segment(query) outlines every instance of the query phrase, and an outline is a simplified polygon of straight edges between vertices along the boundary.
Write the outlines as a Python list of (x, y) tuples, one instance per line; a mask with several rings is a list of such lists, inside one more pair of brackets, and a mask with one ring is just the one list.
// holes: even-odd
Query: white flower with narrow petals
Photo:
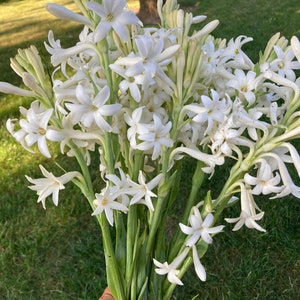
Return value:
[(101, 18), (95, 30), (94, 41), (96, 42), (100, 41), (106, 37), (111, 29), (113, 29), (121, 39), (125, 43), (129, 38), (129, 30), (127, 26), (130, 25), (138, 24), (142, 26), (141, 22), (138, 18), (133, 11), (129, 11), (125, 9), (126, 5), (126, 0), (103, 0), (102, 4), (92, 1), (86, 4), (88, 8), (97, 14)]
[(168, 264), (167, 262), (161, 263), (155, 259), (153, 259), (154, 264), (159, 268), (155, 268), (155, 272), (160, 275), (166, 275), (167, 273), (167, 277), (168, 281), (174, 284), (179, 285), (183, 285), (182, 281), (178, 278), (178, 277), (180, 270), (176, 269), (179, 267), (186, 257), (189, 251), (189, 248), (186, 248), (183, 252), (174, 259), (172, 263)]
[(235, 218), (225, 218), (225, 221), (229, 223), (236, 223), (236, 224), (232, 230), (235, 231), (239, 230), (243, 225), (244, 225), (249, 228), (254, 228), (258, 230), (259, 231), (263, 232), (267, 231), (255, 222), (263, 218), (264, 212), (256, 213), (256, 209), (257, 207), (254, 201), (253, 196), (250, 192), (250, 191), (246, 189), (245, 185), (241, 183), (240, 185), (241, 189), (241, 213), (239, 217)]
[(80, 122), (85, 126), (89, 128), (94, 122), (101, 129), (110, 132), (114, 130), (109, 123), (105, 120), (104, 116), (112, 116), (120, 111), (122, 105), (118, 103), (112, 104), (105, 104), (108, 100), (110, 96), (110, 90), (108, 86), (104, 86), (94, 98), (90, 97), (87, 91), (83, 86), (79, 84), (76, 89), (76, 96), (79, 103), (66, 103), (66, 107), (70, 110), (73, 122), (76, 124)]
[(281, 48), (275, 44), (274, 49), (274, 50), (277, 56), (277, 58), (273, 60), (270, 64), (270, 69), (275, 72), (284, 77), (292, 81), (295, 81), (296, 77), (294, 70), (300, 69), (300, 64), (298, 61), (294, 61), (295, 53), (289, 48), (285, 51)]
[(222, 49), (221, 54), (221, 61), (220, 65), (225, 64), (227, 67), (236, 69), (239, 68), (248, 70), (253, 69), (254, 65), (250, 58), (243, 52), (242, 47), (244, 44), (249, 42), (253, 40), (253, 38), (251, 37), (247, 37), (242, 35), (240, 36), (239, 36), (235, 39), (231, 39), (228, 43), (228, 44), (226, 48)]
[(249, 139), (246, 138), (242, 135), (245, 128), (242, 124), (239, 126), (235, 122), (233, 113), (229, 117), (225, 117), (224, 123), (219, 124), (217, 129), (210, 138), (212, 143), (211, 144), (211, 151), (214, 153), (223, 153), (227, 156), (232, 156), (232, 151), (239, 153), (240, 149), (236, 146), (239, 145), (246, 146), (253, 149), (254, 143)]
[(51, 56), (51, 62), (54, 66), (58, 66), (60, 63), (62, 68), (64, 68), (66, 61), (70, 58), (88, 50), (90, 51), (92, 50), (94, 54), (95, 52), (95, 47), (92, 43), (82, 42), (78, 42), (75, 46), (68, 48), (65, 49), (61, 47), (60, 40), (56, 40), (55, 41), (53, 32), (50, 30), (48, 34), (48, 38), (49, 44), (45, 43), (44, 42), (46, 49)]
[(239, 94), (240, 99), (243, 100), (245, 99), (248, 103), (250, 105), (254, 104), (254, 103), (256, 99), (255, 90), (259, 82), (260, 78), (256, 78), (256, 73), (252, 71), (248, 71), (246, 75), (243, 70), (237, 69), (236, 69), (234, 73), (235, 77), (227, 82), (228, 86), (234, 88)]
[(113, 214), (113, 210), (116, 210), (126, 212), (128, 209), (125, 205), (116, 201), (119, 195), (119, 192), (114, 191), (108, 184), (101, 192), (102, 193), (97, 193), (95, 194), (96, 198), (93, 202), (96, 207), (96, 208), (92, 214), (94, 216), (100, 214), (104, 212), (107, 219), (110, 225), (113, 226), (114, 219)]
[(268, 134), (268, 130), (270, 126), (269, 124), (263, 121), (259, 120), (263, 114), (264, 113), (260, 112), (257, 108), (249, 109), (247, 112), (244, 108), (241, 101), (238, 99), (235, 100), (235, 110), (233, 114), (234, 120), (234, 121), (242, 127), (247, 128), (250, 137), (254, 140), (258, 140), (258, 136), (257, 129), (263, 130), (264, 134)]
[[(229, 106), (226, 102), (226, 98), (220, 99), (218, 94), (215, 90), (211, 90), (211, 97), (204, 95), (201, 96), (201, 105), (199, 108), (200, 112), (197, 112), (197, 109), (194, 110), (196, 114), (192, 119), (193, 122), (200, 123), (206, 123), (204, 135), (211, 132), (213, 128), (214, 122), (221, 123), (224, 119), (225, 114), (229, 112), (228, 111)], [(195, 105), (191, 104), (192, 105), (187, 105), (192, 112)], [(202, 109), (204, 111), (201, 111), (201, 107)]]
[[(278, 168), (281, 178), (284, 187), (282, 191), (272, 198), (279, 198), (284, 197), (290, 194), (298, 198), (300, 198), (300, 186), (297, 186), (294, 182), (290, 174), (289, 173), (288, 169), (284, 162), (284, 157), (282, 157), (275, 153), (271, 152), (269, 153), (265, 153), (264, 156), (269, 158), (272, 159), (272, 163)], [(300, 159), (296, 164), (299, 171), (300, 171)]]
[(59, 191), (65, 188), (64, 184), (68, 183), (70, 181), (75, 177), (81, 176), (80, 172), (73, 171), (75, 172), (69, 172), (59, 177), (54, 176), (52, 172), (48, 172), (41, 164), (40, 168), (45, 178), (32, 179), (31, 177), (25, 175), (26, 179), (30, 182), (34, 184), (33, 186), (29, 186), (29, 188), (37, 192), (38, 198), (37, 203), (42, 202), (43, 207), (45, 210), (45, 202), (46, 198), (52, 194), (52, 198), (53, 202), (57, 207), (58, 201)]
[(138, 107), (132, 112), (131, 117), (127, 111), (124, 115), (124, 119), (125, 121), (130, 127), (127, 131), (127, 137), (129, 141), (132, 148), (135, 149), (137, 148), (137, 135), (140, 134), (146, 133), (149, 131), (148, 130), (145, 125), (141, 123), (141, 120), (143, 112), (144, 107)]
[(255, 195), (259, 195), (261, 194), (266, 195), (272, 193), (278, 193), (282, 191), (284, 187), (282, 186), (278, 186), (279, 183), (280, 185), (281, 179), (279, 173), (276, 173), (274, 177), (271, 167), (264, 159), (260, 160), (260, 165), (258, 169), (257, 176), (258, 177), (255, 177), (247, 173), (245, 174), (244, 179), (247, 184), (254, 186), (254, 187), (251, 191), (251, 193)]
[(192, 149), (188, 147), (177, 147), (171, 152), (170, 157), (172, 159), (176, 159), (174, 160), (181, 159), (182, 157), (182, 153), (184, 153), (198, 160), (203, 162), (207, 165), (206, 166), (202, 168), (203, 172), (211, 174), (213, 174), (216, 165), (220, 165), (224, 164), (224, 156), (218, 155), (220, 154), (212, 155), (202, 152), (197, 149)]
[(264, 212), (261, 212), (257, 214), (252, 215), (250, 214), (246, 211), (242, 211), (239, 217), (235, 218), (225, 218), (225, 220), (229, 223), (236, 223), (236, 224), (232, 230), (235, 231), (239, 230), (243, 225), (247, 225), (245, 226), (249, 228), (254, 228), (260, 231), (265, 232), (266, 230), (256, 223), (256, 221), (261, 220), (264, 214)]
[(31, 147), (36, 143), (41, 154), (49, 158), (51, 157), (47, 144), (47, 140), (54, 141), (61, 141), (63, 137), (62, 133), (53, 128), (49, 124), (50, 119), (53, 113), (53, 108), (47, 110), (42, 107), (38, 101), (33, 101), (31, 106), (28, 110), (22, 107), (20, 109), (21, 114), (26, 117), (26, 119), (22, 119), (18, 122), (21, 128), (17, 131), (15, 131), (15, 126), (14, 122), (17, 120), (8, 120), (6, 124), (8, 130), (19, 143), (28, 151), (32, 152)]
[(169, 64), (181, 45), (177, 45), (179, 44), (172, 45), (164, 49), (165, 45), (164, 38), (162, 35), (157, 37), (149, 34), (146, 34), (135, 37), (135, 41), (137, 49), (137, 54), (131, 53), (126, 57), (122, 57), (115, 62), (115, 64), (121, 66), (126, 67), (125, 76), (130, 77), (134, 77), (137, 82), (142, 85), (143, 90), (145, 90), (150, 86), (157, 82), (162, 81), (162, 85), (168, 85), (173, 83), (168, 76), (163, 72), (163, 67)]
[(111, 186), (111, 190), (114, 191), (118, 192), (119, 194), (118, 198), (122, 201), (120, 202), (126, 206), (130, 205), (129, 204), (129, 197), (127, 193), (127, 189), (130, 187), (129, 184), (129, 178), (125, 174), (121, 168), (119, 168), (120, 177), (114, 174), (107, 174), (105, 177), (115, 185)]
[(139, 86), (139, 81), (134, 77), (130, 77), (125, 75), (126, 70), (122, 67), (119, 65), (115, 64), (111, 64), (110, 66), (111, 70), (125, 78), (120, 82), (119, 87), (122, 93), (125, 93), (128, 89), (130, 92), (130, 94), (135, 101), (139, 103), (141, 99), (141, 92)]
[(137, 145), (137, 149), (144, 151), (150, 150), (152, 154), (152, 160), (155, 160), (161, 155), (163, 147), (173, 147), (173, 141), (168, 135), (172, 125), (171, 120), (167, 124), (163, 124), (159, 116), (153, 113), (153, 124), (149, 124), (146, 128), (148, 128), (148, 132), (143, 133), (138, 135), (138, 139), (143, 141)]
[(193, 210), (193, 213), (191, 214), (189, 218), (189, 222), (191, 225), (191, 227), (185, 225), (181, 223), (179, 225), (182, 232), (190, 236), (186, 242), (186, 246), (191, 247), (196, 244), (199, 240), (201, 237), (206, 243), (211, 244), (213, 240), (212, 239), (211, 234), (215, 234), (223, 230), (224, 226), (222, 225), (214, 227), (209, 227), (212, 225), (214, 218), (212, 214), (210, 212), (203, 221), (201, 214), (199, 210), (195, 205), (192, 210)]
[(150, 181), (151, 182), (146, 183), (145, 180), (146, 179), (142, 171), (139, 172), (138, 181), (140, 183), (136, 183), (131, 180), (129, 182), (130, 187), (127, 191), (128, 194), (133, 196), (133, 197), (130, 202), (130, 205), (137, 204), (135, 203), (140, 203), (144, 204), (148, 207), (150, 211), (154, 211), (154, 207), (151, 198), (153, 197), (157, 197), (157, 195), (151, 191), (159, 184), (163, 177), (163, 174), (159, 174)]

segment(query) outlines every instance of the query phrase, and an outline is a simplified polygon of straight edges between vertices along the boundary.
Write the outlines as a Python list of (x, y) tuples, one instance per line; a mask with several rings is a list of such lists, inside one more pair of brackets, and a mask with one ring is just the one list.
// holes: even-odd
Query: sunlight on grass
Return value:
[[(11, 1), (1, 4), (0, 15), (0, 43), (1, 47), (6, 47), (18, 44), (23, 41), (30, 42), (40, 38), (46, 37), (49, 30), (56, 26), (60, 31), (64, 31), (71, 27), (74, 23), (59, 20), (52, 15), (45, 9), (45, 6), (50, 0), (28, 0), (26, 1)], [(73, 11), (79, 12), (78, 8), (74, 2), (70, 0), (57, 0), (56, 3), (63, 5)], [(139, 0), (133, 0), (129, 2), (129, 8), (135, 11), (139, 9)]]
[[(45, 8), (46, 3), (50, 0), (35, 0), (19, 1), (15, 0), (2, 3), (0, 11), (0, 42), (1, 48), (16, 47), (21, 43), (35, 44), (35, 40), (46, 40), (48, 32), (51, 28), (56, 33), (69, 32), (76, 23), (59, 20), (49, 13)], [(28, 165), (32, 159), (32, 154), (23, 149), (8, 133), (5, 127), (6, 119), (18, 116), (20, 106), (28, 106), (31, 100), (25, 101), (23, 97), (18, 97), (11, 95), (1, 95), (0, 126), (0, 137), (1, 141), (0, 148), (0, 162), (2, 167), (0, 173), (1, 182), (4, 182), (9, 173), (5, 169), (6, 164), (10, 169), (10, 173), (15, 173), (23, 164)], [(74, 2), (70, 0), (57, 0), (56, 2), (76, 12), (80, 12)], [(128, 2), (130, 8), (137, 12), (139, 8), (139, 0), (133, 0)], [(9, 66), (9, 59), (1, 62)]]
[[(73, 25), (64, 21), (58, 20), (48, 12), (45, 8), (46, 3), (50, 1), (44, 0), (28, 0), (26, 1), (10, 1), (1, 5), (0, 16), (1, 21), (0, 38), (0, 46), (5, 47), (12, 46), (23, 41), (30, 42), (42, 37), (46, 37), (49, 29), (58, 26), (62, 32), (64, 30)], [(73, 1), (60, 0), (59, 3), (74, 11), (78, 10)]]

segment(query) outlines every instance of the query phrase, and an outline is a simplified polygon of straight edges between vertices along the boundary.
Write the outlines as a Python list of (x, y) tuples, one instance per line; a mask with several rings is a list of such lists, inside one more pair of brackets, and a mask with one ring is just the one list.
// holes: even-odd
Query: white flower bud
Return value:
[(300, 43), (297, 37), (295, 36), (294, 35), (291, 39), (291, 45), (295, 55), (298, 61), (300, 62)]
[(30, 97), (34, 97), (35, 95), (33, 92), (17, 87), (9, 83), (5, 82), (0, 82), (0, 92), (8, 94), (12, 94), (20, 96)]
[(192, 24), (197, 24), (202, 22), (208, 17), (204, 15), (198, 15), (200, 16), (196, 16), (192, 18)]
[(88, 25), (92, 25), (92, 24), (89, 19), (68, 9), (63, 6), (53, 3), (47, 3), (46, 5), (46, 9), (53, 15), (58, 18), (65, 20), (72, 21), (83, 24)]

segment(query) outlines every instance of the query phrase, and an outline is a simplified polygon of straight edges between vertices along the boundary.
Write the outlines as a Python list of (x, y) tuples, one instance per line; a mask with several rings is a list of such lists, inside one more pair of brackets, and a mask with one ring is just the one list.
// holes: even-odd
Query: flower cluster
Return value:
[[(158, 10), (161, 21), (161, 27), (143, 27), (141, 21), (127, 8), (125, 0), (77, 1), (81, 14), (74, 13), (57, 4), (47, 4), (47, 10), (61, 18), (81, 23), (83, 27), (76, 45), (65, 49), (50, 30), (45, 46), (50, 55), (53, 68), (52, 76), (48, 78), (37, 50), (34, 46), (20, 51), (10, 65), (24, 82), (25, 88), (15, 87), (7, 83), (0, 83), (0, 91), (35, 98), (29, 109), (20, 107), (21, 118), (7, 120), (7, 129), (26, 150), (34, 152), (35, 144), (42, 155), (51, 157), (48, 145), (52, 142), (60, 143), (61, 153), (76, 159), (82, 172), (71, 171), (58, 178), (41, 167), (45, 179), (33, 179), (28, 177), (45, 208), (45, 199), (53, 193), (53, 203), (58, 205), (58, 192), (69, 181), (73, 181), (88, 200), (101, 227), (107, 256), (108, 283), (116, 299), (151, 297), (153, 286), (167, 297), (171, 297), (174, 286), (183, 284), (181, 278), (193, 262), (199, 279), (206, 280), (206, 272), (200, 260), (212, 242), (212, 236), (222, 231), (225, 225), (214, 225), (220, 221), (220, 215), (229, 204), (240, 203), (241, 216), (224, 219), (229, 223), (236, 223), (232, 230), (237, 230), (244, 226), (265, 231), (257, 222), (262, 219), (264, 212), (260, 210), (254, 198), (258, 195), (268, 195), (275, 199), (291, 194), (300, 199), (300, 191), (289, 172), (292, 165), (300, 177), (300, 155), (291, 141), (300, 137), (299, 89), (300, 81), (295, 72), (300, 69), (300, 43), (295, 36), (291, 42), (277, 34), (271, 38), (257, 63), (253, 63), (241, 48), (253, 39), (244, 35), (228, 41), (214, 37), (212, 33), (219, 21), (212, 21), (195, 31), (207, 17), (196, 17), (178, 8), (175, 0), (158, 1)], [(175, 200), (179, 202), (180, 167), (184, 157), (196, 160), (196, 167), (188, 200), (180, 204), (185, 210), (173, 239), (168, 243), (164, 236), (168, 212)], [(230, 174), (223, 188), (212, 192), (216, 197), (211, 199), (211, 191), (206, 191), (201, 183), (215, 175), (215, 170), (225, 167), (225, 162), (229, 162)], [(103, 182), (103, 187), (95, 186), (92, 179), (93, 157), (97, 157), (96, 169)], [(114, 226), (116, 233), (115, 251), (107, 224)], [(157, 275), (167, 275), (167, 284), (153, 278)], [(200, 188), (206, 192), (205, 200), (197, 198)], [(149, 260), (156, 268), (149, 267)]]

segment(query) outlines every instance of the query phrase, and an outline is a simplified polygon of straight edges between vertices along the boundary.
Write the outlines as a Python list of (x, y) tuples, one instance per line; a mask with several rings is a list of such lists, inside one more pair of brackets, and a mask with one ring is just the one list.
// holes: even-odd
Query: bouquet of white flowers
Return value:
[[(11, 68), (22, 78), (25, 89), (4, 82), (0, 82), (0, 91), (34, 98), (29, 108), (20, 107), (21, 118), (7, 120), (7, 129), (24, 148), (33, 153), (37, 150), (46, 157), (51, 157), (48, 145), (52, 142), (60, 144), (61, 153), (78, 162), (79, 170), (69, 170), (59, 177), (40, 166), (43, 178), (36, 179), (26, 176), (44, 208), (49, 195), (56, 206), (59, 201), (59, 191), (69, 182), (73, 182), (89, 202), (101, 228), (106, 264), (107, 283), (115, 300), (136, 299), (171, 299), (175, 286), (183, 284), (182, 277), (193, 265), (200, 280), (206, 281), (206, 271), (200, 260), (205, 254), (215, 235), (224, 229), (224, 223), (235, 223), (232, 230), (238, 230), (243, 226), (265, 232), (258, 222), (264, 214), (255, 202), (255, 195), (267, 195), (274, 199), (291, 194), (300, 199), (300, 187), (295, 184), (289, 170), (293, 167), (300, 177), (300, 155), (291, 142), (300, 137), (300, 79), (293, 70), (300, 69), (300, 45), (296, 36), (290, 41), (276, 33), (254, 64), (241, 47), (253, 39), (244, 35), (228, 41), (214, 37), (211, 33), (219, 23), (215, 20), (208, 23), (199, 30), (193, 30), (193, 24), (205, 21), (205, 16), (194, 16), (178, 7), (176, 0), (158, 1), (158, 13), (162, 24), (156, 27), (145, 27), (133, 12), (128, 10), (125, 0), (108, 0), (96, 1), (74, 0), (81, 12), (76, 13), (56, 4), (48, 4), (47, 8), (54, 16), (84, 24), (78, 42), (73, 47), (63, 48), (51, 30), (45, 47), (51, 56), (52, 74), (47, 73), (35, 46), (20, 51), (11, 61)], [(184, 200), (179, 195), (182, 181), (181, 166), (185, 157), (195, 161), (195, 168), (190, 185), (190, 193)], [(224, 186), (209, 191), (203, 183), (213, 177), (216, 171), (226, 175)], [(178, 218), (178, 226), (170, 231), (169, 216), (174, 204), (179, 202), (183, 212)], [(224, 218), (226, 207), (240, 205), (240, 214), (233, 218)], [(91, 174), (96, 174), (104, 183), (100, 186), (93, 181)]]

